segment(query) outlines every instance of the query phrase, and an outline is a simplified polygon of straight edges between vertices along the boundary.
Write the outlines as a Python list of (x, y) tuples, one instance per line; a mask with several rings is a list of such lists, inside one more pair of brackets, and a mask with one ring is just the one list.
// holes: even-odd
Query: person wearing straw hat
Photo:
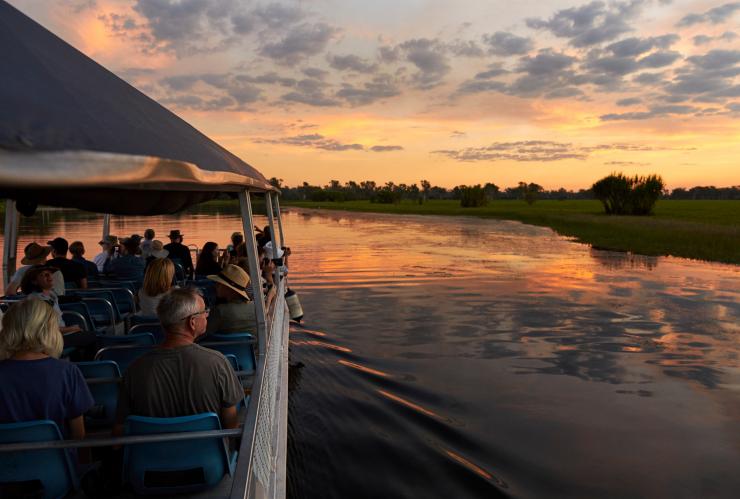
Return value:
[[(48, 256), (51, 252), (52, 248), (48, 246), (42, 246), (35, 242), (32, 242), (24, 248), (24, 256), (21, 261), (22, 265), (14, 274), (5, 289), (5, 295), (9, 296), (17, 294), (26, 271), (35, 265), (41, 265), (45, 264)], [(53, 272), (53, 278), (54, 282), (53, 289), (57, 295), (64, 295), (64, 278), (60, 272)]]
[(216, 292), (217, 304), (208, 319), (206, 334), (219, 333), (224, 334), (242, 332), (257, 333), (257, 320), (254, 302), (250, 300), (247, 291), (250, 281), (248, 274), (241, 268), (235, 265), (229, 264), (219, 274), (206, 276), (216, 283)]

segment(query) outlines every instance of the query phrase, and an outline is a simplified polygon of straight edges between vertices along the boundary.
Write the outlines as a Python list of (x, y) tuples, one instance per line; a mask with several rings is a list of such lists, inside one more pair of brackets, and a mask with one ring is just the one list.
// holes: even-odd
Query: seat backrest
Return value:
[(149, 345), (153, 346), (157, 343), (154, 335), (149, 332), (138, 332), (134, 334), (120, 335), (98, 335), (97, 338), (102, 347), (120, 345)]
[(236, 356), (238, 363), (238, 370), (249, 372), (254, 372), (255, 368), (255, 358), (253, 344), (253, 336), (249, 333), (233, 333), (231, 334), (214, 334), (208, 337), (207, 341), (202, 343), (202, 346), (218, 351), (225, 355), (232, 355)]
[(149, 345), (121, 345), (119, 346), (111, 346), (100, 349), (95, 356), (95, 360), (110, 360), (116, 362), (122, 373), (139, 357), (152, 350), (153, 346)]
[[(120, 378), (121, 374), (118, 365), (112, 361), (91, 361), (89, 362), (80, 362), (76, 363), (82, 372), (86, 380), (88, 380), (88, 386), (95, 402), (95, 406), (87, 413), (85, 418), (86, 424), (92, 427), (109, 427), (113, 425), (116, 413), (118, 397), (118, 383), (114, 378)], [(109, 381), (101, 382), (102, 377), (110, 379)], [(91, 381), (96, 379), (99, 381)]]
[(60, 303), (60, 308), (63, 312), (67, 311), (76, 312), (80, 314), (84, 318), (88, 325), (85, 329), (89, 331), (94, 331), (96, 326), (93, 320), (92, 316), (88, 307), (86, 303), (81, 301), (77, 302), (70, 302)]
[[(76, 475), (68, 454), (64, 449), (47, 449), (39, 450), (0, 453), (0, 483), (6, 484), (14, 482), (40, 481), (43, 486), (45, 499), (55, 499), (63, 497), (78, 486)], [(38, 442), (62, 440), (61, 434), (56, 424), (49, 420), (40, 420), (27, 422), (0, 424), (0, 444), (28, 442)]]
[(114, 326), (116, 322), (119, 322), (116, 317), (117, 317), (114, 304), (108, 299), (97, 297), (85, 296), (82, 297), (83, 301), (88, 307), (91, 316), (96, 326)]
[[(109, 289), (94, 289), (80, 289), (70, 290), (67, 294), (81, 297), (86, 300), (93, 298), (107, 301), (111, 305), (106, 307), (113, 315), (113, 321), (118, 322), (122, 321), (121, 313), (117, 305), (116, 297), (113, 291)], [(98, 310), (101, 305), (95, 305), (93, 310), (91, 310), (93, 316), (103, 313)], [(96, 316), (96, 320), (99, 320)]]
[[(229, 455), (222, 437), (217, 436), (213, 438), (127, 445), (124, 450), (124, 476), (137, 493), (175, 494), (206, 489), (217, 485), (225, 474), (232, 473), (234, 468), (234, 458)], [(137, 416), (129, 416), (125, 423), (125, 435), (138, 435), (215, 430), (221, 430), (219, 418), (215, 413), (203, 413), (194, 415), (170, 418), (156, 418)]]
[[(130, 288), (128, 286), (116, 285), (106, 287), (99, 287), (93, 290), (100, 293), (105, 292), (110, 293), (110, 295), (114, 301), (120, 315), (125, 315), (135, 313), (136, 309), (134, 295)], [(88, 289), (88, 292), (93, 291)]]
[(128, 332), (128, 335), (131, 335), (143, 333), (151, 333), (154, 337), (156, 343), (161, 343), (164, 339), (164, 333), (160, 323), (147, 323), (137, 324), (131, 327)]

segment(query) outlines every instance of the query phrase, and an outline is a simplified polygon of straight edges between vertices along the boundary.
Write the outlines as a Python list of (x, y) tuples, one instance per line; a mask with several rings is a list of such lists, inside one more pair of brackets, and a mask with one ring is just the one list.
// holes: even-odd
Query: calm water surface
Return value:
[[(740, 267), (668, 258), (649, 258), (592, 250), (545, 229), (512, 222), (461, 218), (400, 216), (293, 210), (285, 214), (286, 237), (292, 249), (290, 284), (299, 293), (306, 316), (303, 326), (292, 326), (288, 474), (290, 497), (474, 497), (653, 498), (738, 497), (740, 474)], [(161, 237), (174, 227), (184, 231), (187, 243), (226, 242), (231, 232), (242, 228), (235, 213), (200, 212), (174, 217), (113, 219), (112, 234), (123, 235), (153, 227)], [(22, 222), (21, 244), (62, 234), (85, 242), (91, 257), (97, 252), (101, 217), (53, 211)]]

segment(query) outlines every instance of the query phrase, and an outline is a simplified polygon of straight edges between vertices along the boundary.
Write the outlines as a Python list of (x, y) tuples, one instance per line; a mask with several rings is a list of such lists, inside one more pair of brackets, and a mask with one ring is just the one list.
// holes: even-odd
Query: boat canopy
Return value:
[(253, 191), (276, 191), (260, 172), (204, 135), (179, 117), (83, 54), (4, 1), (0, 0), (0, 197), (16, 200), (19, 211), (29, 215), (39, 205), (77, 208), (95, 212), (128, 215), (148, 215), (173, 213), (226, 192)]

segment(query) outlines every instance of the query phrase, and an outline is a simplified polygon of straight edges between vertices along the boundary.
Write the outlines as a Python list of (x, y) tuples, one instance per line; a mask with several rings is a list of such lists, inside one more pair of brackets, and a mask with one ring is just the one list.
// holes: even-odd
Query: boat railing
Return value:
[(275, 430), (277, 425), (283, 424), (286, 418), (278, 416), (280, 409), (278, 402), (283, 398), (287, 399), (286, 394), (278, 394), (281, 387), (281, 377), (287, 375), (287, 361), (284, 357), (287, 352), (287, 333), (284, 295), (285, 291), (285, 281), (281, 279), (278, 286), (277, 295), (267, 315), (267, 333), (265, 353), (257, 355), (257, 370), (252, 390), (252, 394), (244, 424), (244, 430), (236, 470), (229, 499), (242, 499), (284, 496), (279, 477), (284, 471), (284, 462), (282, 468), (277, 462), (278, 455), (285, 457), (284, 452), (279, 452), (278, 446), (285, 444), (279, 441), (280, 432)]

